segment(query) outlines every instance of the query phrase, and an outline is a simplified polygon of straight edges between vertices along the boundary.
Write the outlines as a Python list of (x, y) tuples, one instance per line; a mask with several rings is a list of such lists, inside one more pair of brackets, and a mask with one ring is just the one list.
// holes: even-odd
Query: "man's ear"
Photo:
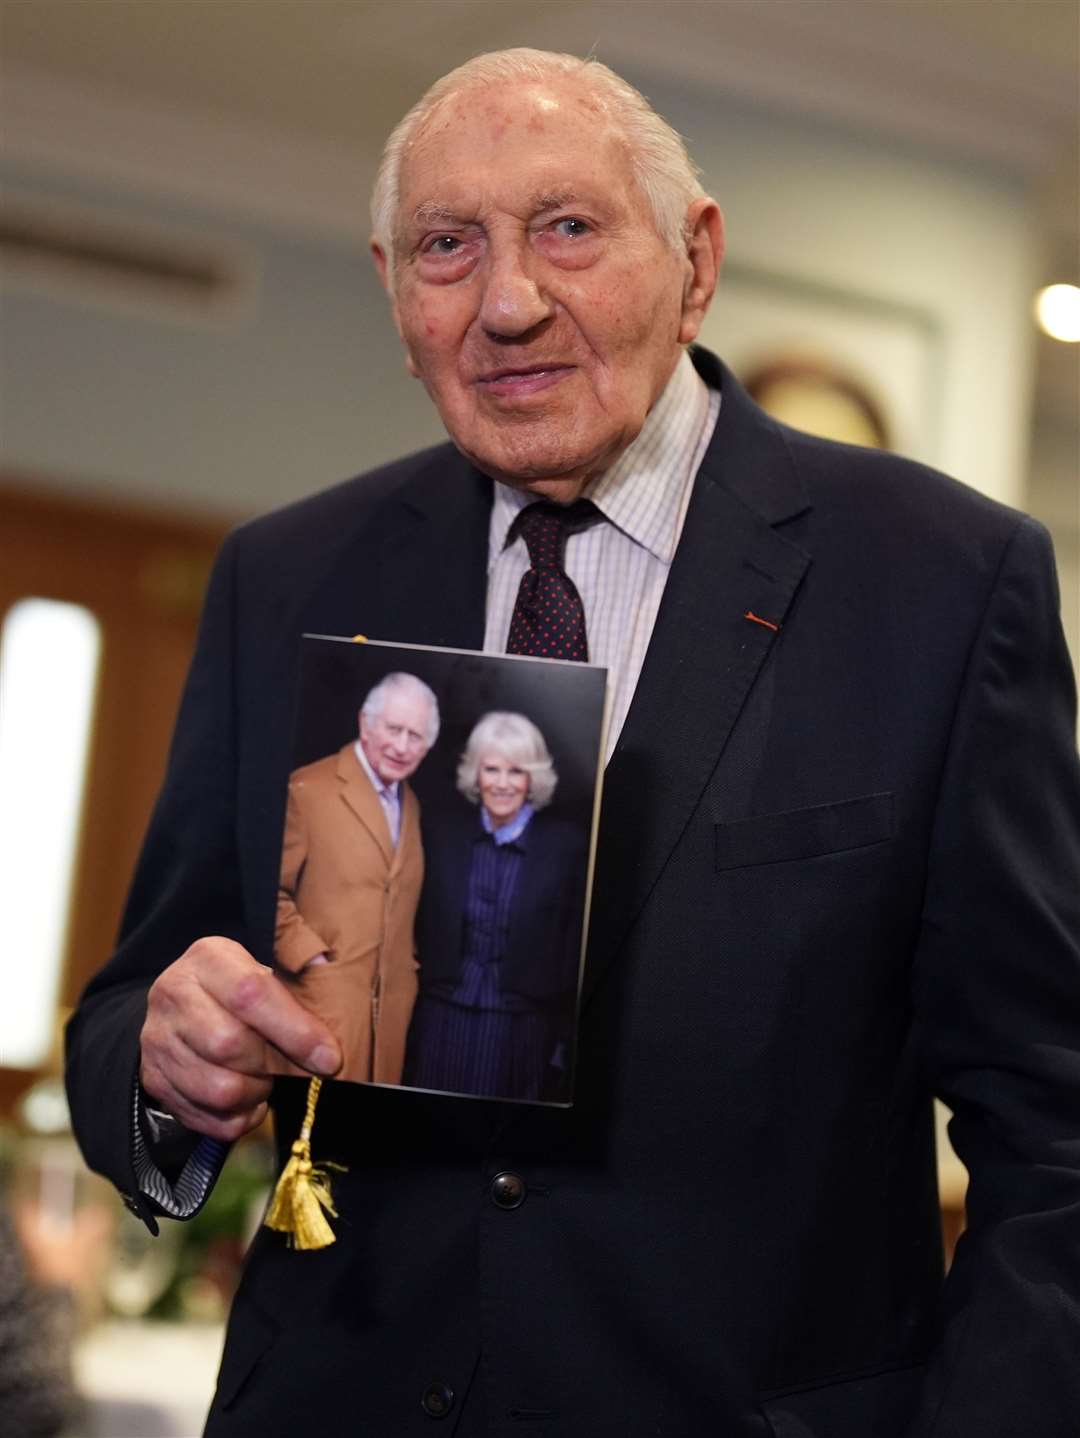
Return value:
[(380, 281), (387, 294), (390, 303), (393, 322), (405, 348), (406, 367), (409, 374), (415, 379), (419, 374), (402, 328), (399, 307), (391, 278), (388, 257), (382, 246), (373, 238), (370, 243), (371, 255)]
[(714, 200), (704, 197), (692, 203), (687, 212), (687, 269), (683, 292), (682, 313), (679, 337), (680, 344), (688, 344), (696, 338), (714, 293), (724, 252), (724, 226), (721, 211)]

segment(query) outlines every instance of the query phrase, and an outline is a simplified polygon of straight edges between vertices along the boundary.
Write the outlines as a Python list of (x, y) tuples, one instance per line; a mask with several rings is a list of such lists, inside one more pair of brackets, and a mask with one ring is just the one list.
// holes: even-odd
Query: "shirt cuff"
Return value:
[(204, 1136), (199, 1137), (195, 1147), (184, 1163), (179, 1173), (170, 1181), (154, 1161), (147, 1136), (143, 1133), (140, 1118), (141, 1088), (136, 1077), (132, 1115), (133, 1137), (132, 1159), (139, 1191), (151, 1199), (162, 1213), (172, 1218), (185, 1219), (194, 1216), (202, 1206), (210, 1192), (224, 1163), (229, 1147), (227, 1143)]

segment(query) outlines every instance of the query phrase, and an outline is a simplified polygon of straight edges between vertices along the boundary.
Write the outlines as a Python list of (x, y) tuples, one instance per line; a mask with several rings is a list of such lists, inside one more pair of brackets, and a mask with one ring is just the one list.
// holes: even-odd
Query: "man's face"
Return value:
[(391, 691), (386, 697), (381, 712), (370, 721), (360, 712), (360, 742), (369, 765), (385, 785), (409, 778), (429, 751), (428, 735), (430, 718), (429, 705), (423, 696), (405, 691)]
[(413, 373), (423, 380), (453, 440), (478, 468), (499, 480), (565, 501), (573, 498), (634, 439), (672, 372), (682, 345), (694, 337), (712, 291), (700, 300), (693, 261), (662, 243), (635, 180), (625, 142), (599, 103), (580, 85), (559, 79), (542, 83), (473, 87), (447, 99), (431, 116), (403, 160), (395, 253), (395, 317)]

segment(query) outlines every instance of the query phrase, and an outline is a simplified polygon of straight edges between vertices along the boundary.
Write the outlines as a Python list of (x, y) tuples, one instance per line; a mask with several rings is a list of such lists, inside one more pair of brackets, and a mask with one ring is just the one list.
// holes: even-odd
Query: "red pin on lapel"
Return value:
[(780, 625), (757, 615), (753, 611), (747, 610), (743, 617), (764, 627), (774, 632), (779, 632)]

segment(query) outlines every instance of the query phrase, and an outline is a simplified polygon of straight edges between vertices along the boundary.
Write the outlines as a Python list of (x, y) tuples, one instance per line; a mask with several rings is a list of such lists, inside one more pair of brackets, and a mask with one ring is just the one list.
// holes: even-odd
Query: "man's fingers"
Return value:
[(224, 1118), (229, 1118), (249, 1113), (269, 1099), (272, 1079), (262, 1074), (251, 1074), (209, 1062), (178, 1035), (170, 1049), (171, 1066), (168, 1076), (190, 1104), (201, 1111)]
[(163, 972), (151, 988), (142, 1032), (140, 1078), (144, 1092), (193, 1131), (230, 1141), (261, 1122), (272, 1082), (268, 1072), (269, 1044), (283, 1051), (296, 1065), (311, 1072), (331, 1074), (341, 1066), (341, 1053), (331, 1033), (240, 945), (221, 937), (199, 940)]
[[(165, 1024), (150, 1018), (143, 1029), (140, 1083), (147, 1102), (151, 1107), (163, 1108), (192, 1131), (227, 1140), (235, 1139), (262, 1121), (272, 1080), (264, 1075), (252, 1075), (220, 1067), (206, 1061)], [(261, 1047), (265, 1042), (251, 1034), (252, 1043)]]
[(143, 1054), (157, 1054), (162, 1067), (168, 1071), (187, 1072), (196, 1057), (209, 1064), (258, 1078), (267, 1076), (267, 1045), (262, 1036), (223, 1007), (203, 986), (196, 976), (188, 974), (159, 992), (154, 989), (142, 1038)]
[(190, 1131), (228, 1142), (234, 1141), (261, 1124), (268, 1108), (265, 1100), (256, 1101), (251, 1107), (242, 1107), (235, 1111), (225, 1112), (200, 1104), (190, 1095), (188, 1079), (179, 1088), (166, 1073), (151, 1064), (144, 1063), (141, 1072), (141, 1082), (151, 1107), (161, 1107), (176, 1118)]
[[(310, 1072), (329, 1076), (336, 1072), (342, 1064), (342, 1053), (331, 1031), (309, 1011), (276, 979), (271, 970), (256, 963), (239, 945), (230, 945), (228, 950), (217, 949), (214, 962), (199, 954), (194, 970), (201, 986), (228, 1014), (278, 1048), (291, 1061)], [(210, 1039), (209, 1057), (228, 1067), (234, 1057), (232, 1048), (244, 1046), (235, 1033), (222, 1026)], [(213, 943), (228, 944), (224, 939)]]

